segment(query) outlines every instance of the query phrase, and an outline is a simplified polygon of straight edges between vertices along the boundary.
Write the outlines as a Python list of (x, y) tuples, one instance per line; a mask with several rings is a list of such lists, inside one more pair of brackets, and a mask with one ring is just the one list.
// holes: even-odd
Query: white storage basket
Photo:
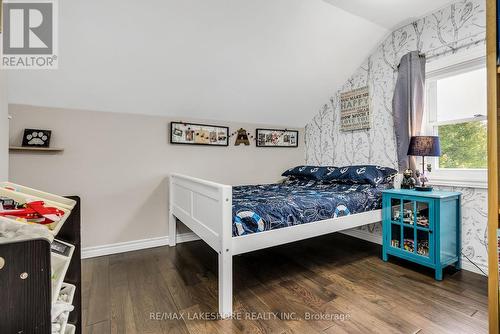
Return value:
[(15, 184), (10, 182), (0, 182), (0, 196), (6, 197), (15, 200), (15, 201), (23, 204), (32, 201), (43, 201), (48, 206), (54, 207), (64, 212), (63, 215), (59, 221), (46, 225), (50, 233), (55, 236), (59, 231), (66, 220), (69, 216), (76, 203), (76, 201), (52, 194)]

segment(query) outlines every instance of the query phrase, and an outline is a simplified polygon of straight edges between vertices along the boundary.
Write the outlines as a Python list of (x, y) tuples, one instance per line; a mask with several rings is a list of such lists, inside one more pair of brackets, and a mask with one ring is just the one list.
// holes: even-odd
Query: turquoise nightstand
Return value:
[(383, 191), (382, 213), (383, 219), (383, 260), (387, 262), (389, 254), (435, 269), (435, 280), (442, 280), (442, 271), (444, 267), (454, 264), (457, 269), (461, 269), (461, 193), (457, 192), (432, 191), (426, 192), (403, 189), (398, 190), (394, 189)]

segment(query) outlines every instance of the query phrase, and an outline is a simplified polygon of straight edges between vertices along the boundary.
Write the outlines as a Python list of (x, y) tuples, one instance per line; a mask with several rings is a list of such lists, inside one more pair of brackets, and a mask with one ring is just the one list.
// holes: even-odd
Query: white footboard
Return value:
[(218, 281), (219, 293), (219, 312), (222, 317), (228, 317), (232, 315), (232, 256), (239, 254), (331, 233), (381, 221), (381, 210), (377, 210), (293, 226), (285, 228), (250, 234), (232, 238), (232, 187), (204, 180), (173, 173), (170, 177), (170, 195), (169, 238), (170, 246), (175, 246), (176, 224), (176, 217), (187, 226), (218, 253), (219, 261)]
[(181, 221), (218, 253), (219, 259), (219, 313), (224, 317), (230, 316), (232, 312), (232, 187), (230, 186), (178, 174), (171, 174), (169, 186), (170, 199), (169, 232), (169, 240), (170, 246), (175, 246), (176, 226), (176, 217)]

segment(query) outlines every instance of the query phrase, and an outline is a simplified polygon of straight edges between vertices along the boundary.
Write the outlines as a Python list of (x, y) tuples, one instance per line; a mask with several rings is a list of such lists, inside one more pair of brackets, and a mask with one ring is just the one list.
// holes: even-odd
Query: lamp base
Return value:
[(433, 190), (433, 187), (431, 186), (415, 186), (415, 190), (418, 191), (425, 191), (429, 192)]

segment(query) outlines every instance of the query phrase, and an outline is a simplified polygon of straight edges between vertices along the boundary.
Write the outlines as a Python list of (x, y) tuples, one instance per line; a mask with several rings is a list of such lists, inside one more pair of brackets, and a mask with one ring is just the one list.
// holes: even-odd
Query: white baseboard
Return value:
[[(169, 236), (164, 236), (166, 237), (161, 237), (131, 241), (112, 244), (104, 245), (100, 246), (88, 247), (82, 249), (82, 259), (90, 258), (114, 254), (145, 249), (157, 247), (164, 246), (168, 245), (169, 241)], [(195, 234), (190, 232), (188, 233), (178, 234), (176, 238), (176, 242), (179, 243), (197, 240), (200, 238)]]
[[(341, 233), (364, 240), (381, 245), (382, 243), (382, 236), (367, 232), (366, 230), (350, 229), (352, 230), (341, 231)], [(462, 269), (482, 275), (485, 275), (481, 271), (466, 259), (467, 258), (462, 257)], [(486, 266), (476, 263), (486, 274), (488, 270)]]

